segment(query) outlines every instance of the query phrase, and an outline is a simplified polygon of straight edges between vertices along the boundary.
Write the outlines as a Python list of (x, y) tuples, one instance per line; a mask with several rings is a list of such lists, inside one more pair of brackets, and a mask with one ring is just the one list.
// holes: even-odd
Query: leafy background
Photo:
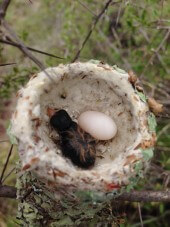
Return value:
[[(116, 64), (119, 67), (127, 71), (132, 70), (139, 76), (145, 88), (147, 94), (164, 104), (164, 117), (157, 117), (158, 126), (157, 128), (158, 138), (155, 150), (155, 155), (147, 175), (137, 186), (137, 190), (165, 190), (170, 186), (169, 182), (170, 174), (170, 122), (168, 117), (170, 113), (170, 63), (169, 59), (170, 49), (169, 43), (170, 39), (170, 5), (168, 1), (164, 0), (145, 0), (141, 1), (133, 0), (123, 0), (119, 1), (114, 1), (97, 25), (81, 54), (79, 60), (84, 61), (91, 59), (96, 59), (104, 61), (112, 65)], [(47, 67), (52, 66), (56, 66), (61, 63), (67, 63), (71, 61), (80, 47), (95, 18), (104, 6), (105, 1), (101, 0), (86, 0), (82, 1), (76, 0), (71, 1), (67, 0), (60, 1), (52, 0), (31, 1), (27, 0), (22, 1), (16, 0), (11, 2), (6, 17), (7, 20), (19, 37), (27, 46), (48, 52), (66, 59), (62, 60), (35, 53), (33, 54)], [(16, 91), (28, 81), (31, 75), (40, 70), (35, 64), (20, 52), (17, 48), (0, 43), (0, 63), (4, 63), (15, 62), (15, 65), (0, 67), (0, 133), (1, 141), (9, 140), (5, 132), (8, 126), (11, 112), (14, 108), (16, 99), (15, 95)], [(168, 204), (164, 203), (142, 203), (140, 204), (144, 226), (169, 226), (168, 219), (170, 212), (170, 208)], [(126, 222), (120, 226), (141, 226), (137, 203), (123, 203), (113, 210), (120, 219)], [(15, 219), (17, 207), (17, 202), (9, 199), (0, 199), (0, 226), (4, 227), (9, 226), (17, 226)], [(10, 146), (8, 141), (0, 143), (0, 173), (5, 162), (8, 150)], [(18, 158), (17, 152), (15, 147), (5, 176), (15, 167), (15, 163)], [(4, 184), (15, 185), (16, 176), (14, 170), (6, 179)]]

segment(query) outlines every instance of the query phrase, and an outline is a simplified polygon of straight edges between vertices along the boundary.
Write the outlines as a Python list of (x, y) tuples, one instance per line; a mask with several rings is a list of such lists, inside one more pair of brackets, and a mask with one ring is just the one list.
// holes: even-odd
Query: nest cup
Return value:
[[(141, 173), (148, 166), (149, 160), (152, 155), (155, 138), (155, 120), (153, 115), (149, 110), (146, 99), (136, 77), (129, 74), (115, 66), (110, 66), (98, 61), (92, 60), (83, 64), (79, 62), (46, 69), (49, 76), (44, 72), (33, 75), (27, 85), (18, 92), (18, 100), (16, 108), (12, 118), (12, 134), (16, 137), (23, 171), (32, 171), (38, 178), (44, 182), (48, 188), (55, 192), (58, 197), (78, 191), (91, 191), (102, 194), (121, 189), (131, 183), (130, 179), (134, 178), (139, 172)], [(89, 110), (99, 111), (111, 117), (116, 123), (118, 130), (116, 135), (113, 139), (106, 141), (98, 141), (96, 147), (97, 153), (94, 167), (86, 170), (84, 170), (76, 166), (67, 158), (63, 156), (59, 145), (53, 141), (53, 137), (57, 141), (59, 138), (57, 132), (52, 129), (49, 124), (50, 117), (53, 112), (62, 109), (66, 110), (75, 122), (82, 113)]]

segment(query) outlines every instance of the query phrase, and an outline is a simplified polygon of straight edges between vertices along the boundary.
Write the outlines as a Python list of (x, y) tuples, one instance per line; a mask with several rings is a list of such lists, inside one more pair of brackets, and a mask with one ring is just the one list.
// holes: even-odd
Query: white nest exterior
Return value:
[[(32, 77), (25, 87), (20, 90), (18, 94), (18, 102), (12, 118), (12, 134), (18, 139), (20, 159), (22, 160), (23, 171), (31, 170), (51, 188), (55, 191), (59, 191), (63, 194), (63, 191), (89, 190), (101, 192), (106, 192), (130, 183), (128, 178), (135, 175), (134, 164), (141, 159), (144, 163), (142, 152), (142, 148), (153, 146), (153, 140), (154, 134), (149, 131), (147, 120), (149, 110), (147, 104), (140, 99), (133, 84), (129, 80), (129, 74), (118, 68), (101, 63), (96, 64), (92, 62), (82, 63), (80, 62), (46, 69), (50, 79), (43, 71)], [(98, 143), (97, 148), (97, 158), (95, 166), (88, 170), (84, 170), (73, 165), (71, 161), (63, 156), (59, 147), (55, 144), (50, 136), (57, 137), (57, 133), (52, 130), (49, 125), (49, 116), (48, 111), (51, 109), (65, 109), (75, 121), (83, 111), (93, 110), (102, 112), (113, 118), (118, 128), (117, 136), (109, 141)]]

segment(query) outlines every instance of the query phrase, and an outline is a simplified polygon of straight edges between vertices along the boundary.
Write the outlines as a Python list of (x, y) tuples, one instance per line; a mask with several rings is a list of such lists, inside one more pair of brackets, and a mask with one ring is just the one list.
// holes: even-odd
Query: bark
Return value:
[(0, 197), (16, 199), (16, 191), (17, 191), (15, 187), (11, 186), (4, 185), (0, 185)]
[[(120, 201), (138, 202), (170, 202), (170, 190), (164, 191), (134, 191), (136, 190), (129, 192), (125, 192), (118, 196), (115, 200)], [(12, 198), (16, 198), (16, 188), (12, 186), (3, 185), (1, 186), (0, 187), (0, 197)]]

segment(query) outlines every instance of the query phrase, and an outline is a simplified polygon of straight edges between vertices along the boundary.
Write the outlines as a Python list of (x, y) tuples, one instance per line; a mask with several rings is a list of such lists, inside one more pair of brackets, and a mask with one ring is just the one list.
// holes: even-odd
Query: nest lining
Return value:
[[(26, 87), (19, 92), (19, 98), (16, 110), (13, 116), (13, 134), (19, 139), (19, 151), (22, 161), (24, 170), (34, 170), (39, 177), (47, 181), (53, 182), (53, 186), (60, 185), (61, 189), (66, 184), (68, 188), (89, 189), (107, 191), (106, 185), (114, 183), (119, 185), (127, 184), (129, 178), (134, 172), (131, 165), (125, 165), (129, 156), (133, 156), (136, 161), (142, 159), (141, 149), (135, 149), (142, 139), (149, 140), (152, 136), (149, 132), (147, 124), (146, 125), (148, 108), (146, 104), (142, 102), (132, 86), (128, 80), (128, 73), (120, 72), (107, 65), (88, 63), (75, 63), (66, 66), (62, 65), (56, 68), (50, 68), (46, 70), (52, 79), (48, 78), (43, 71), (30, 80)], [(87, 110), (94, 110), (102, 112), (113, 118), (118, 128), (118, 132), (115, 138), (109, 141), (103, 142), (98, 142), (97, 149), (97, 156), (101, 156), (104, 158), (97, 158), (95, 166), (89, 170), (83, 170), (73, 165), (71, 161), (62, 156), (60, 149), (51, 139), (51, 135), (57, 138), (57, 133), (52, 131), (49, 124), (48, 108), (57, 109), (65, 109), (75, 121), (81, 113)], [(24, 121), (18, 124), (19, 120), (24, 119)]]

